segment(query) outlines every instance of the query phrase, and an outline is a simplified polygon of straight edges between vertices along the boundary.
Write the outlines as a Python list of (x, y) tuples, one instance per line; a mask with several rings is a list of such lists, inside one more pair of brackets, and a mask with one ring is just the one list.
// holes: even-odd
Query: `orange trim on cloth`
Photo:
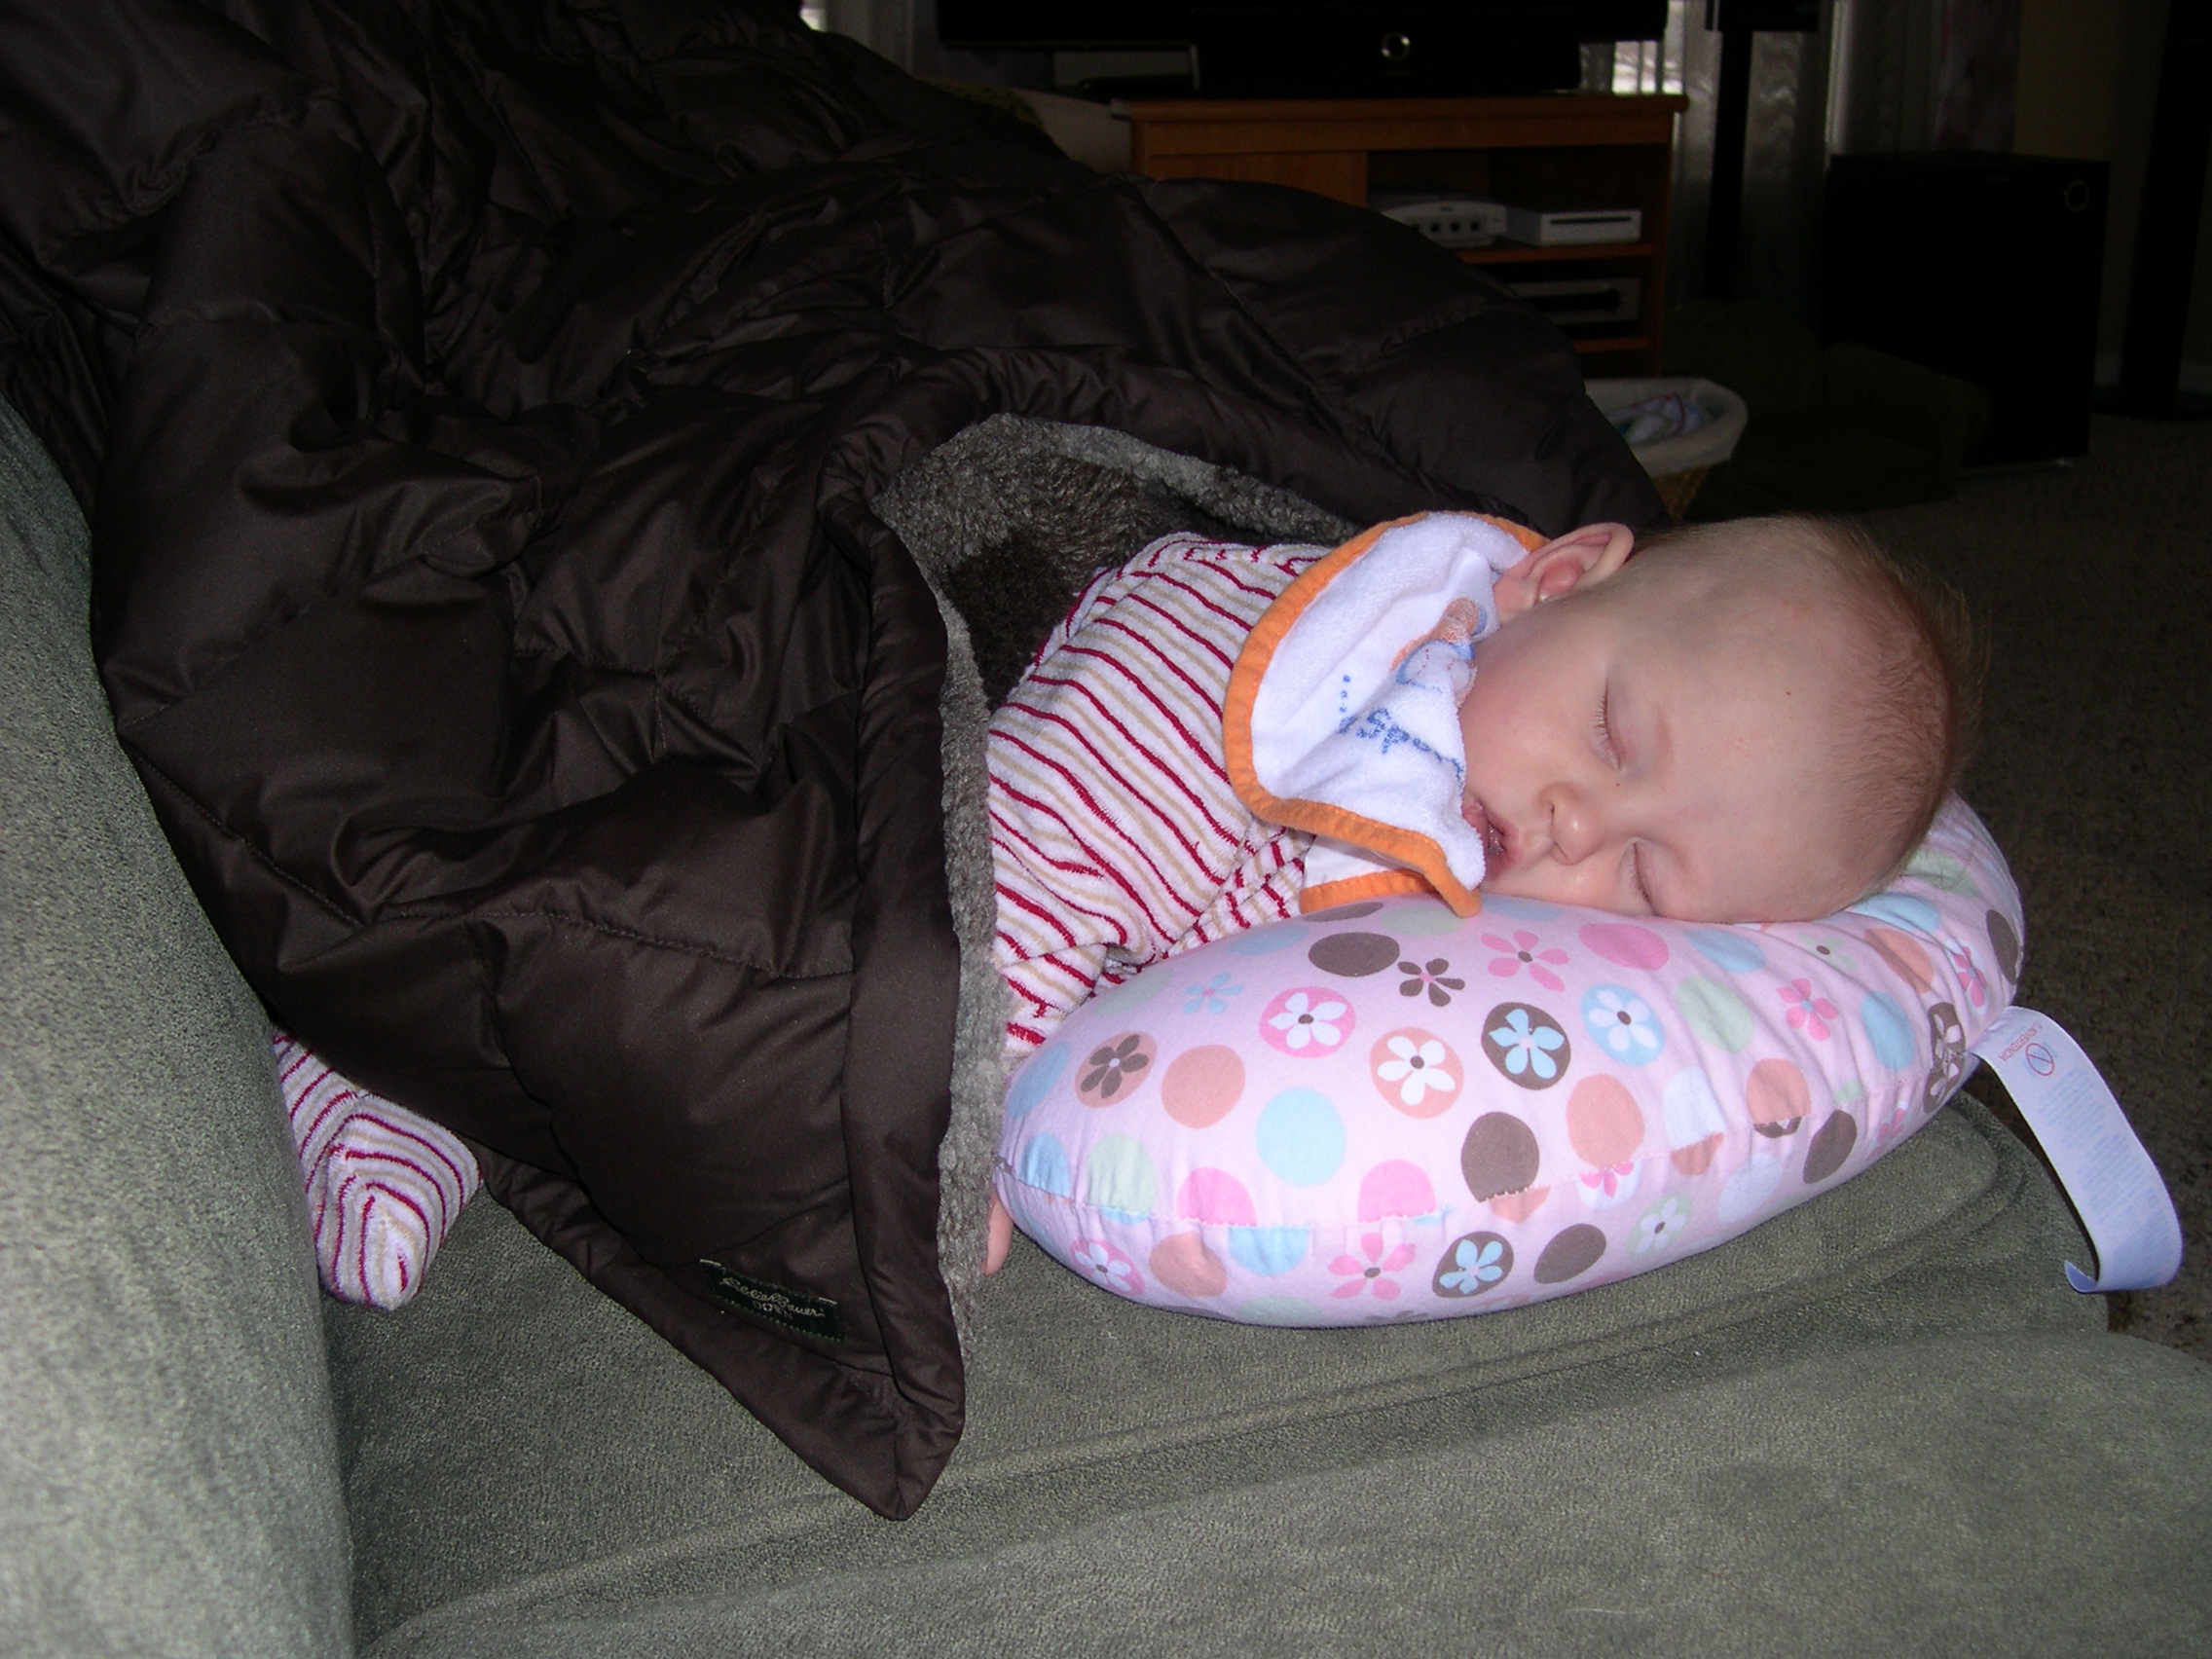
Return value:
[[(1465, 888), (1450, 870), (1441, 848), (1429, 837), (1326, 803), (1276, 796), (1260, 784), (1252, 755), (1251, 719), (1263, 677), (1277, 648), (1308, 606), (1386, 532), (1429, 516), (1421, 512), (1370, 527), (1307, 569), (1278, 596), (1248, 635), (1232, 672), (1224, 706), (1224, 747), (1229, 778), (1238, 798), (1260, 818), (1351, 844), (1405, 867), (1461, 916), (1478, 913), (1480, 894)], [(1477, 514), (1533, 552), (1547, 541), (1533, 530), (1486, 514)], [(1307, 892), (1335, 893), (1373, 882), (1379, 877), (1356, 877), (1331, 882)], [(1391, 896), (1420, 887), (1394, 889)], [(1346, 903), (1349, 894), (1327, 903)]]
[(1358, 901), (1412, 896), (1437, 897), (1435, 889), (1416, 870), (1399, 868), (1341, 879), (1303, 888), (1299, 902), (1301, 913), (1306, 914)]

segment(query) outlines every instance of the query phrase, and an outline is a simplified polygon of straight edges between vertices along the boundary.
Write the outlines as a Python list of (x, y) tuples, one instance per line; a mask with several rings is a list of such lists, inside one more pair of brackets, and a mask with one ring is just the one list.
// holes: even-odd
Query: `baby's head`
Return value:
[(1490, 846), (1485, 891), (1612, 910), (1717, 922), (1808, 920), (1849, 905), (1891, 876), (1919, 841), (1956, 775), (1972, 722), (1975, 682), (1964, 608), (1957, 597), (1896, 563), (1850, 526), (1791, 515), (1694, 527), (1658, 536), (1630, 558), (1634, 537), (1621, 526), (1589, 526), (1533, 553), (1498, 580), (1499, 630), (1477, 647), (1475, 678), (1460, 710), (1468, 768), (1464, 811)]

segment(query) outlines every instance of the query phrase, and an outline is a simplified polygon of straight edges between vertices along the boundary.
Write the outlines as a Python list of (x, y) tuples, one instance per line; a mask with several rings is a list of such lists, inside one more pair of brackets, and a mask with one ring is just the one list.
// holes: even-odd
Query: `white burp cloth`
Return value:
[[(1340, 879), (1357, 867), (1385, 868), (1411, 836), (1431, 846), (1451, 879), (1470, 895), (1486, 872), (1483, 836), (1461, 815), (1466, 763), (1457, 712), (1475, 672), (1474, 644), (1497, 628), (1494, 579), (1527, 556), (1529, 548), (1503, 527), (1474, 515), (1433, 513), (1387, 527), (1296, 608), (1262, 664), (1250, 707), (1248, 738), (1251, 772), (1279, 814), (1286, 803), (1303, 811), (1282, 820), (1316, 831), (1325, 867), (1309, 867), (1309, 882)], [(1430, 858), (1395, 860), (1419, 868)], [(1295, 587), (1278, 606), (1301, 598)]]

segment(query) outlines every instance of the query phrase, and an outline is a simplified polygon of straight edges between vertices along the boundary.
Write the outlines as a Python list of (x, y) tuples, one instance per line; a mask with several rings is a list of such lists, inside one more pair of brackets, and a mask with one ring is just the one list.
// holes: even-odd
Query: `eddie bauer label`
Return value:
[(837, 1343), (843, 1340), (842, 1323), (834, 1301), (754, 1278), (707, 1258), (699, 1262), (712, 1294), (725, 1304), (809, 1335)]

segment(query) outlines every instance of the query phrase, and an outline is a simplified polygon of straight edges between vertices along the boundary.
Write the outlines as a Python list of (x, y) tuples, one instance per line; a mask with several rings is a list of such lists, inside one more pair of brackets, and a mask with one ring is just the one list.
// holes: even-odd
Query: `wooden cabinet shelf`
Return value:
[(1489, 247), (1456, 249), (1462, 261), (1473, 264), (1557, 263), (1576, 261), (1617, 259), (1649, 259), (1663, 255), (1663, 249), (1654, 242), (1577, 244), (1539, 246), (1501, 240)]
[(1471, 265), (1503, 266), (1604, 262), (1641, 280), (1641, 312), (1635, 336), (1575, 342), (1579, 353), (1607, 355), (1616, 373), (1658, 373), (1676, 116), (1688, 104), (1680, 95), (1559, 93), (1498, 98), (1254, 100), (1161, 99), (1116, 104), (1113, 112), (1129, 123), (1131, 169), (1153, 177), (1217, 177), (1279, 182), (1364, 206), (1370, 185), (1421, 180), (1501, 201), (1574, 200), (1641, 210), (1643, 235), (1637, 242), (1539, 247), (1511, 242), (1458, 252)]

